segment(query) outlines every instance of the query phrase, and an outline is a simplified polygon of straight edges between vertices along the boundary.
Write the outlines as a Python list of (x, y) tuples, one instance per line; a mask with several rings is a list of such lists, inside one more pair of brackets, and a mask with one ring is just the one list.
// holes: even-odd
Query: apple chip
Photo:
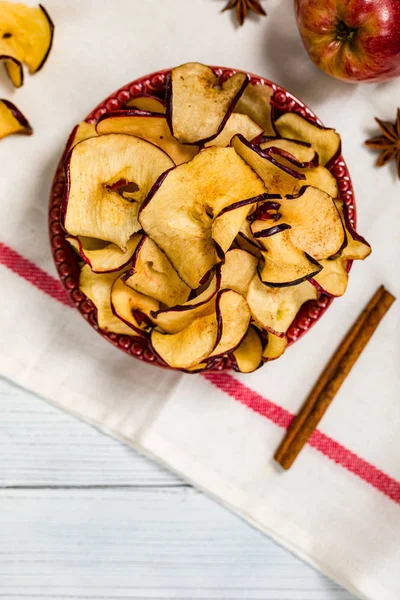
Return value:
[(164, 114), (141, 113), (127, 110), (112, 113), (105, 114), (97, 121), (96, 130), (99, 135), (113, 133), (119, 133), (133, 135), (145, 140), (151, 142), (166, 152), (177, 165), (190, 161), (199, 151), (199, 148), (195, 146), (186, 146), (182, 144), (172, 136)]
[(167, 86), (167, 116), (172, 134), (183, 144), (198, 144), (210, 141), (220, 133), (249, 81), (248, 75), (241, 73), (233, 75), (220, 86), (218, 78), (210, 67), (197, 63), (187, 63), (172, 70)]
[(335, 205), (339, 212), (346, 234), (346, 245), (341, 253), (341, 257), (350, 260), (363, 260), (371, 254), (371, 247), (364, 237), (356, 232), (350, 222), (346, 205), (340, 200), (335, 200)]
[[(146, 196), (159, 176), (167, 170), (174, 166), (172, 160), (161, 150), (152, 144), (134, 136), (119, 134), (110, 134), (84, 140), (73, 148), (67, 157), (65, 165), (66, 177), (66, 185), (64, 198), (65, 228), (70, 235), (92, 237), (111, 242), (125, 250), (129, 238), (141, 228), (137, 219), (139, 204)], [(134, 184), (137, 189), (134, 198), (124, 198), (115, 186), (122, 181), (128, 184)]]
[(254, 256), (259, 260), (262, 258), (259, 245), (255, 243), (248, 238), (240, 231), (235, 239), (236, 245), (241, 249)]
[(166, 113), (166, 109), (165, 105), (161, 100), (154, 96), (143, 94), (144, 95), (136, 96), (124, 104), (128, 108), (133, 108), (140, 111), (151, 112), (153, 113), (164, 114)]
[(183, 304), (174, 306), (168, 309), (160, 310), (152, 314), (154, 324), (159, 328), (168, 333), (176, 333), (181, 331), (197, 318), (211, 314), (215, 312), (215, 297), (221, 286), (221, 277), (220, 272), (218, 269), (205, 290), (197, 296), (188, 301)]
[(348, 280), (347, 263), (347, 259), (340, 257), (333, 259), (321, 260), (322, 269), (318, 274), (313, 277), (312, 281), (318, 290), (331, 296), (338, 297), (343, 295), (346, 291)]
[(244, 137), (239, 135), (234, 137), (230, 144), (243, 159), (259, 176), (263, 180), (268, 192), (272, 192), (283, 195), (290, 194), (295, 194), (305, 183), (306, 177), (298, 171), (279, 163), (275, 158), (251, 145)]
[(151, 334), (151, 342), (154, 352), (169, 366), (180, 369), (187, 369), (200, 363), (218, 350), (231, 351), (240, 343), (247, 330), (250, 319), (250, 314), (245, 301), (243, 297), (230, 290), (225, 290), (218, 293), (216, 300), (216, 312), (197, 318), (181, 331), (173, 334), (162, 333), (154, 329)]
[(299, 115), (294, 113), (285, 113), (275, 121), (276, 131), (284, 138), (312, 143), (311, 144), (319, 156), (320, 164), (324, 166), (331, 162), (339, 156), (341, 149), (341, 140), (339, 134), (333, 129), (329, 129), (322, 126), (311, 123)]
[(272, 147), (284, 150), (293, 156), (300, 162), (304, 163), (305, 162), (309, 163), (318, 160), (318, 156), (310, 143), (280, 138), (272, 137), (269, 139), (265, 139), (260, 145), (261, 150), (267, 150)]
[(84, 261), (89, 265), (93, 272), (98, 273), (105, 273), (120, 270), (130, 262), (141, 239), (141, 235), (135, 234), (127, 241), (126, 250), (122, 250), (114, 244), (108, 244), (99, 240), (94, 240), (90, 238), (80, 237), (75, 238), (71, 237), (66, 238), (74, 249), (75, 249)]
[(303, 188), (298, 195), (280, 200), (279, 212), (282, 218), (276, 224), (286, 223), (292, 226), (289, 232), (291, 240), (296, 247), (302, 250), (316, 260), (332, 257), (341, 250), (345, 242), (345, 232), (338, 211), (332, 198), (324, 192), (316, 188), (309, 186)]
[(140, 293), (155, 299), (167, 306), (173, 306), (185, 302), (188, 298), (191, 289), (181, 280), (165, 254), (159, 249), (152, 239), (144, 235), (142, 239), (137, 247), (134, 255), (131, 269), (124, 278), (125, 284)]
[(132, 335), (132, 329), (113, 314), (111, 303), (111, 290), (115, 280), (122, 274), (119, 272), (104, 274), (96, 274), (92, 272), (89, 265), (84, 265), (80, 272), (79, 286), (81, 291), (92, 301), (96, 308), (97, 312), (97, 321), (100, 329), (106, 332), (127, 335)]
[(31, 74), (35, 73), (44, 65), (51, 48), (53, 37), (54, 26), (47, 12), (43, 6), (31, 7), (20, 3), (0, 2), (0, 59), (5, 60), (6, 69), (15, 86), (19, 87), (23, 82), (21, 63), (26, 64)]
[(255, 321), (260, 327), (281, 337), (285, 334), (302, 305), (309, 300), (317, 298), (318, 294), (316, 289), (309, 281), (305, 281), (297, 285), (279, 288), (271, 288), (262, 283), (258, 274), (253, 279), (250, 284), (247, 295), (247, 300), (250, 310)]
[(33, 131), (29, 123), (25, 117), (14, 104), (4, 99), (0, 99), (0, 139), (4, 138), (10, 135), (18, 133), (19, 134), (31, 135)]
[(209, 356), (211, 357), (220, 356), (231, 352), (237, 348), (245, 337), (249, 327), (251, 318), (250, 310), (244, 297), (241, 295), (231, 290), (225, 290), (218, 293), (217, 300), (216, 299), (217, 318), (219, 325), (218, 343)]
[(275, 133), (271, 117), (271, 105), (270, 101), (273, 94), (273, 89), (268, 86), (260, 84), (249, 84), (244, 91), (239, 100), (234, 110), (235, 113), (241, 113), (247, 115), (262, 128), (266, 136), (275, 135)]
[(67, 150), (71, 150), (75, 146), (81, 142), (87, 139), (97, 136), (96, 129), (96, 125), (84, 121), (75, 126), (70, 136), (66, 146)]
[(212, 147), (204, 150), (191, 161), (168, 172), (153, 189), (142, 206), (139, 215), (139, 220), (144, 230), (166, 254), (182, 279), (192, 288), (196, 289), (204, 277), (218, 261), (215, 244), (212, 237), (212, 224), (214, 216), (220, 214), (223, 209), (246, 198), (253, 198), (264, 193), (266, 188), (257, 176), (232, 148), (218, 148)]
[(16, 88), (22, 87), (24, 80), (24, 75), (23, 70), (22, 63), (9, 53), (11, 51), (7, 48), (4, 48), (0, 40), (0, 61), (4, 63), (4, 67), (11, 81)]
[(221, 289), (230, 289), (246, 297), (249, 285), (256, 273), (258, 261), (254, 256), (240, 249), (233, 249), (225, 254), (224, 263), (220, 266), (221, 280)]
[(240, 133), (246, 140), (254, 142), (264, 131), (246, 115), (236, 113), (230, 114), (230, 116), (220, 134), (211, 141), (206, 143), (204, 147), (212, 146), (225, 147), (229, 145), (233, 136)]
[(306, 253), (295, 246), (292, 241), (290, 235), (290, 226), (286, 224), (266, 228), (264, 221), (254, 221), (251, 226), (255, 238), (260, 241), (265, 250), (261, 252), (263, 259), (263, 264), (260, 273), (261, 281), (270, 287), (282, 287), (296, 285), (316, 275), (321, 271), (322, 267), (319, 263)]
[(236, 370), (243, 373), (249, 373), (254, 371), (260, 367), (263, 364), (262, 355), (263, 348), (260, 336), (257, 330), (252, 326), (250, 326), (245, 337), (237, 349), (232, 353), (236, 364), (235, 369)]
[(139, 335), (144, 335), (152, 328), (151, 313), (159, 309), (159, 302), (153, 298), (141, 294), (129, 287), (123, 281), (122, 277), (117, 278), (114, 282), (111, 289), (111, 307), (114, 314), (122, 321), (131, 328)]
[(284, 354), (288, 344), (288, 341), (286, 336), (281, 337), (270, 332), (268, 332), (266, 345), (264, 346), (262, 356), (264, 362), (275, 360)]

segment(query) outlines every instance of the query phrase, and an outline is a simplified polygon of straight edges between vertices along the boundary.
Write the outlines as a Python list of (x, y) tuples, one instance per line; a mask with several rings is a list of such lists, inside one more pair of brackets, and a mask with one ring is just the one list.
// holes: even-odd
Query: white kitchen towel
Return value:
[[(374, 115), (393, 120), (400, 99), (400, 80), (381, 85), (355, 86), (329, 79), (312, 65), (303, 49), (296, 28), (291, 0), (269, 0), (264, 3), (269, 13), (266, 19), (250, 18), (242, 29), (237, 27), (231, 14), (219, 14), (224, 0), (47, 0), (46, 6), (56, 25), (55, 44), (44, 70), (26, 80), (22, 89), (15, 91), (3, 76), (0, 82), (0, 95), (16, 103), (36, 130), (31, 138), (13, 136), (0, 142), (0, 374), (162, 462), (365, 600), (400, 600), (400, 302), (391, 308), (304, 451), (288, 473), (280, 473), (271, 459), (292, 416), (296, 412), (343, 335), (381, 282), (400, 296), (399, 185), (393, 168), (375, 169), (375, 156), (363, 146), (363, 141), (375, 132)], [(239, 68), (267, 77), (286, 87), (310, 106), (326, 124), (336, 127), (343, 137), (343, 151), (353, 177), (358, 209), (358, 227), (374, 247), (370, 258), (353, 266), (347, 295), (335, 301), (317, 325), (279, 360), (248, 376), (232, 374), (182, 375), (145, 365), (119, 352), (94, 332), (66, 299), (53, 265), (48, 242), (47, 207), (52, 177), (70, 129), (108, 94), (136, 77), (191, 60)]]

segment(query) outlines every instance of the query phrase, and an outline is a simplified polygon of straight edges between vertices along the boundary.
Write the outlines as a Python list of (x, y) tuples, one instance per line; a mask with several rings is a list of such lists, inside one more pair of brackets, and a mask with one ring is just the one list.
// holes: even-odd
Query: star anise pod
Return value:
[(398, 176), (400, 179), (400, 107), (397, 111), (397, 118), (395, 123), (393, 123), (375, 118), (383, 134), (374, 137), (366, 141), (365, 143), (369, 148), (380, 151), (381, 153), (376, 163), (378, 167), (382, 167), (392, 160), (396, 161)]
[(249, 9), (250, 10), (259, 15), (266, 16), (266, 13), (260, 3), (260, 0), (229, 0), (228, 4), (225, 7), (222, 11), (223, 12), (226, 10), (232, 9), (236, 7), (236, 13), (237, 19), (240, 25), (244, 25), (243, 24), (248, 14)]

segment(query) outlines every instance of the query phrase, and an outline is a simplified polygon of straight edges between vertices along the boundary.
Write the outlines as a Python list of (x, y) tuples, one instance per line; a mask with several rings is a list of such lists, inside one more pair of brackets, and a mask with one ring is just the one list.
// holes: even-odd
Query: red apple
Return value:
[(372, 82), (387, 80), (400, 75), (400, 0), (295, 0), (295, 7), (298, 26), (306, 49), (314, 63), (324, 71), (336, 78), (352, 82)]

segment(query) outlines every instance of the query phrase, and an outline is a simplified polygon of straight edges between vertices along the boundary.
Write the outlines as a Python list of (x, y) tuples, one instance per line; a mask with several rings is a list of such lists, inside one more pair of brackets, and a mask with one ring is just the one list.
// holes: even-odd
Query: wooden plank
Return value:
[(129, 485), (147, 486), (164, 485), (182, 485), (181, 481), (161, 467), (118, 442), (99, 432), (90, 426), (51, 406), (42, 400), (0, 378), (0, 487), (11, 486), (30, 486)]
[(55, 600), (67, 599), (81, 600), (160, 599), (277, 600), (349, 600), (353, 597), (227, 511), (191, 488), (167, 488), (160, 490), (144, 488), (124, 490), (6, 490), (0, 491), (0, 598)]

